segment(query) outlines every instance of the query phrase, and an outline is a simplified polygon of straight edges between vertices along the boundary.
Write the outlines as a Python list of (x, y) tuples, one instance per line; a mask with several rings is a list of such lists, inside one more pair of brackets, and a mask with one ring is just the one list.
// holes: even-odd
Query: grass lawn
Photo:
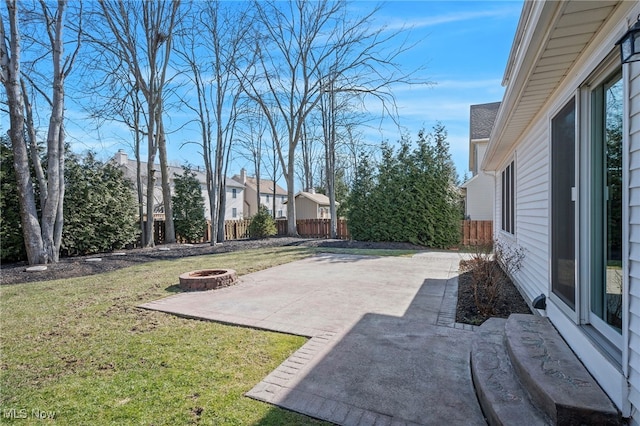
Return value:
[(23, 425), (44, 423), (38, 416), (54, 415), (56, 424), (83, 425), (117, 424), (138, 425), (295, 425), (324, 424), (307, 417), (247, 398), (243, 395), (303, 344), (306, 338), (175, 317), (171, 315), (135, 308), (139, 304), (167, 296), (176, 290), (179, 274), (191, 270), (206, 268), (233, 268), (241, 275), (307, 257), (317, 251), (373, 255), (410, 255), (411, 251), (349, 250), (323, 250), (298, 247), (277, 247), (146, 263), (104, 274), (71, 279), (4, 286), (0, 288), (0, 423), (16, 422)]
[(11, 417), (27, 417), (15, 421), (20, 424), (43, 424), (37, 417), (55, 413), (55, 423), (72, 425), (93, 424), (164, 425), (204, 424), (217, 425), (294, 425), (321, 424), (307, 417), (252, 400), (243, 395), (305, 342), (305, 338), (181, 318), (166, 314), (138, 309), (138, 304), (167, 296), (174, 289), (180, 273), (194, 269), (231, 267), (243, 274), (303, 258), (314, 252), (304, 248), (270, 248), (240, 252), (185, 258), (178, 260), (151, 262), (105, 274), (72, 279), (0, 287), (0, 423), (11, 422)]

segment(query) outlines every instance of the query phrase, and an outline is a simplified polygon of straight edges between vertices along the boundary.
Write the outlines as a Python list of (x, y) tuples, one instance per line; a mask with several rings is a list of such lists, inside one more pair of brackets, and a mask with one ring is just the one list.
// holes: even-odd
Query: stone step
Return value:
[(505, 339), (510, 361), (519, 380), (529, 395), (534, 405), (544, 412), (554, 424), (571, 425), (622, 425), (622, 419), (615, 406), (571, 350), (547, 318), (533, 315), (512, 314), (505, 324)]
[(505, 325), (508, 320), (497, 318), (491, 318), (483, 323), (476, 331), (471, 346), (471, 369), (473, 381), (479, 401), (489, 425), (511, 425), (524, 424), (534, 426), (552, 424), (551, 419), (545, 416), (532, 404), (526, 391), (524, 390), (514, 372), (505, 343)]

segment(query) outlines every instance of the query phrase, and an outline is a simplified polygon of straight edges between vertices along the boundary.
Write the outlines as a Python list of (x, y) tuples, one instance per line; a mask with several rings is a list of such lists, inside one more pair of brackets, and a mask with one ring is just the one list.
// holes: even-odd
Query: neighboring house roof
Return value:
[(465, 189), (473, 182), (479, 178), (477, 177), (481, 176), (478, 174), (467, 180), (467, 181), (460, 185), (460, 188)]
[[(201, 184), (206, 186), (206, 175), (205, 171), (198, 169), (192, 169), (196, 177)], [(240, 188), (244, 188), (244, 185), (239, 182), (229, 178), (225, 176), (225, 186), (228, 187)], [(180, 167), (174, 166), (170, 166), (169, 170), (171, 178), (173, 179), (174, 173), (180, 176), (183, 174), (183, 170), (181, 166)]]
[[(563, 2), (547, 1), (543, 2), (527, 1), (524, 5), (509, 57), (502, 85), (506, 87), (505, 94), (496, 119), (489, 146), (482, 165), (484, 170), (496, 170), (511, 150), (531, 121), (543, 107), (551, 94), (555, 92), (567, 75), (580, 55), (597, 44), (593, 42), (601, 27), (623, 2), (619, 1), (567, 1)], [(622, 36), (622, 31), (617, 37)]]
[(492, 102), (494, 103), (479, 104), (470, 106), (470, 140), (489, 139), (493, 127), (501, 102)]
[(481, 162), (482, 158), (476, 158), (474, 145), (483, 141), (485, 142), (489, 140), (501, 102), (472, 105), (470, 107), (469, 160), (469, 170), (473, 170), (478, 171), (478, 165), (475, 164), (476, 161)]
[(225, 178), (225, 183), (227, 187), (239, 188), (244, 189), (245, 187), (245, 185), (233, 179), (226, 177)]
[[(319, 205), (327, 205), (327, 207), (330, 203), (330, 199), (326, 195), (317, 193), (313, 193), (302, 191), (295, 195), (295, 198), (301, 197), (306, 198), (318, 204)], [(338, 201), (335, 205), (339, 205)]]
[[(135, 184), (137, 164), (135, 159), (129, 159), (126, 153), (121, 150), (113, 157), (113, 161), (124, 170), (125, 176), (131, 179)], [(180, 175), (184, 174), (182, 166), (169, 166), (168, 168), (170, 180), (174, 180), (175, 174)], [(206, 185), (206, 173), (197, 167), (191, 170), (194, 171), (198, 180), (201, 184)], [(225, 183), (227, 187), (244, 188), (244, 186), (241, 182), (225, 177)], [(141, 176), (146, 179), (147, 175), (147, 162), (141, 162)], [(161, 181), (158, 171), (156, 174), (156, 185), (160, 185)], [(157, 168), (159, 171), (159, 164)]]
[[(302, 191), (298, 193), (293, 197), (296, 199), (300, 197), (306, 198), (312, 201), (321, 206), (330, 206), (330, 198), (323, 194), (313, 193)], [(336, 201), (336, 206), (340, 206), (340, 203)], [(287, 204), (287, 200), (285, 200), (283, 204)]]
[[(260, 190), (261, 194), (266, 194), (273, 195), (274, 183), (272, 180), (260, 179)], [(245, 184), (247, 188), (252, 188), (255, 192), (257, 189), (257, 178), (253, 177), (246, 176), (246, 180)], [(287, 196), (287, 191), (275, 183), (276, 195), (280, 195)], [(240, 175), (235, 175), (231, 178), (237, 182), (242, 182), (244, 176)]]

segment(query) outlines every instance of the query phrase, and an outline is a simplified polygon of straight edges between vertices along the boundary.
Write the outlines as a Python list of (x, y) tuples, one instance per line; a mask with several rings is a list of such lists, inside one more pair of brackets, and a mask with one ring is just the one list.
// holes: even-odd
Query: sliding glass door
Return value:
[(576, 139), (575, 101), (571, 100), (552, 120), (551, 145), (551, 175), (552, 179), (551, 192), (551, 254), (552, 292), (557, 296), (571, 309), (575, 310), (576, 299), (575, 278), (575, 261), (576, 257), (575, 244), (575, 148)]
[(622, 322), (622, 201), (623, 197), (622, 186), (623, 153), (622, 136), (623, 90), (621, 74), (617, 73), (593, 90), (591, 96), (592, 113), (591, 140), (592, 161), (591, 166), (591, 196), (592, 200), (591, 277), (589, 285), (590, 311), (589, 322), (602, 333), (614, 341), (621, 332)]

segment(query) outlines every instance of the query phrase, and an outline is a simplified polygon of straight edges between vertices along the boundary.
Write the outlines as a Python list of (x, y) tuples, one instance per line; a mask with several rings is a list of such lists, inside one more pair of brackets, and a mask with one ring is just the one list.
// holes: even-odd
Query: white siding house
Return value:
[[(226, 191), (225, 220), (239, 220), (245, 217), (243, 210), (244, 204), (244, 185), (237, 181), (225, 177)], [(129, 159), (127, 155), (124, 151), (120, 150), (114, 155), (113, 159), (114, 163), (122, 169), (126, 177), (136, 184), (137, 165), (135, 159)], [(202, 171), (198, 169), (194, 169), (197, 178), (200, 183), (205, 206), (205, 218), (211, 221), (211, 216), (208, 192), (206, 188), (206, 174)], [(158, 177), (154, 191), (154, 201), (158, 214), (154, 215), (156, 220), (164, 220), (163, 205), (163, 198), (160, 179)], [(173, 188), (173, 180), (175, 174), (182, 175), (183, 171), (182, 167), (169, 166), (169, 170), (171, 187)], [(141, 162), (141, 169), (143, 188), (143, 192), (147, 191), (145, 185), (147, 181), (147, 162)], [(146, 196), (143, 200), (146, 202)]]
[(482, 165), (483, 170), (495, 174), (494, 237), (507, 247), (522, 247), (525, 251), (524, 267), (512, 277), (529, 303), (538, 295), (546, 296), (546, 309), (536, 310), (539, 314), (547, 316), (625, 417), (629, 417), (632, 424), (640, 424), (640, 244), (640, 62), (622, 64), (616, 43), (640, 15), (640, 3), (636, 1), (558, 1), (525, 1), (503, 81), (506, 88)]
[(469, 169), (473, 176), (461, 185), (465, 195), (465, 217), (470, 220), (493, 220), (494, 186), (494, 178), (492, 174), (486, 173), (480, 169), (480, 164), (485, 154), (500, 102), (486, 104), (470, 105), (470, 132), (469, 155)]
[[(261, 179), (258, 181), (255, 176), (247, 176), (245, 169), (241, 169), (240, 175), (235, 175), (230, 179), (237, 182), (244, 186), (244, 202), (243, 206), (245, 218), (250, 218), (258, 212), (258, 204), (265, 206), (275, 218), (285, 217), (287, 213), (286, 207), (287, 191), (275, 183), (271, 180)], [(258, 201), (258, 182), (260, 187), (259, 202)], [(275, 211), (274, 208), (274, 200), (275, 202)]]

